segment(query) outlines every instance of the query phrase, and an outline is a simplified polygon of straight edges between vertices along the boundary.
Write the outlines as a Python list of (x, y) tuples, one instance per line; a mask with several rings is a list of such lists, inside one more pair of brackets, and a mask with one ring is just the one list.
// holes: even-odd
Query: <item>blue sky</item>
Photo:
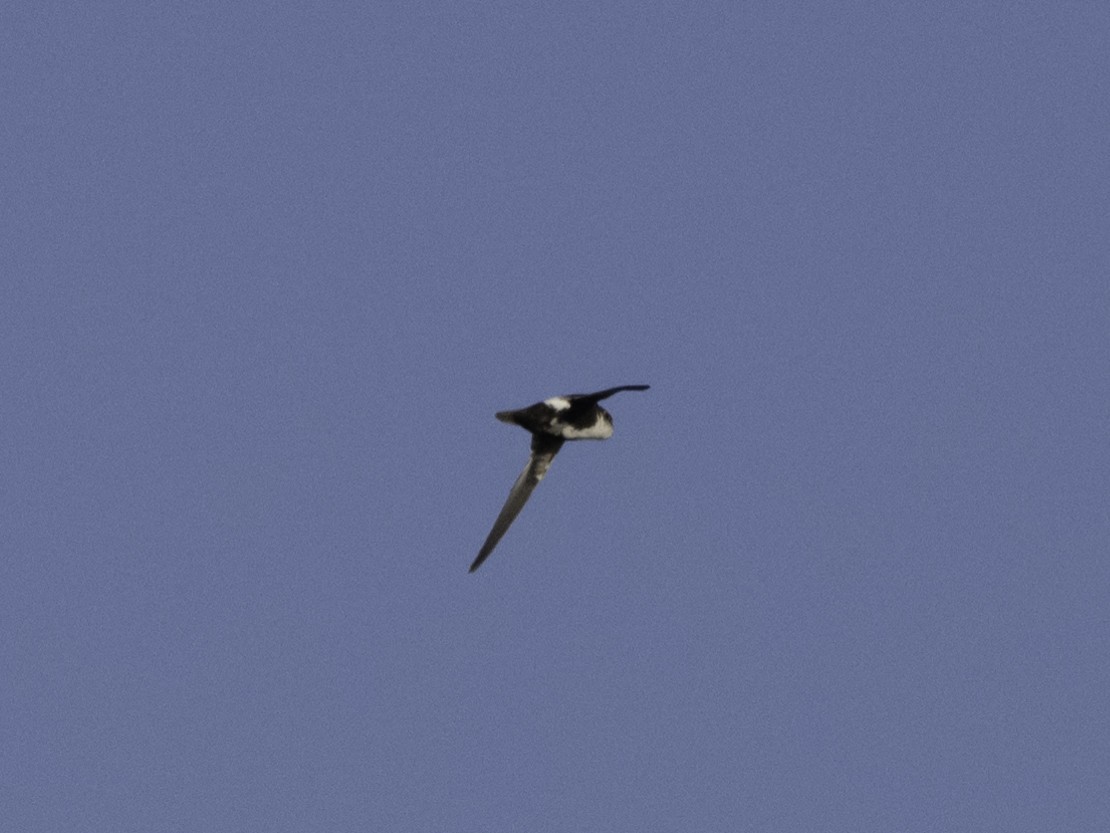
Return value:
[[(505, 4), (113, 4), (32, 5), (4, 11), (0, 335), (0, 548), (0, 782), (9, 827), (23, 831), (798, 831), (1104, 831), (1110, 823), (1110, 562), (1110, 51), (1110, 11), (1096, 4)], [(640, 382), (653, 389), (612, 399), (613, 439), (568, 445), (490, 560), (473, 576), (466, 571), (527, 456), (528, 435), (492, 416), (549, 396)]]

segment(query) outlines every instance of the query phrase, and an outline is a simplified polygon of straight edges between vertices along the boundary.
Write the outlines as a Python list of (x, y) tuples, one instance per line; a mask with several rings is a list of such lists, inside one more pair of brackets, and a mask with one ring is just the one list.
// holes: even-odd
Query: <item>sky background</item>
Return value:
[[(7, 829), (27, 833), (275, 831), (1106, 831), (1110, 815), (1110, 4), (524, 3), (14, 4), (0, 21), (0, 752), (0, 799)], [(561, 394), (643, 382), (653, 388), (610, 400), (616, 431), (607, 443), (570, 443), (489, 561), (473, 576), (466, 571), (528, 455), (528, 436), (492, 414)]]

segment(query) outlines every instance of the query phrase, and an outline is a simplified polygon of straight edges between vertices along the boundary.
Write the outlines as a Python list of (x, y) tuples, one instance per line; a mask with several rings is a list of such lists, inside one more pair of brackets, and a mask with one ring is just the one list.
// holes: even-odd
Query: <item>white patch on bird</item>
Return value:
[(570, 403), (568, 399), (561, 396), (557, 396), (544, 400), (544, 404), (547, 405), (556, 411), (562, 411), (567, 409), (570, 407)]
[(593, 439), (602, 440), (610, 438), (613, 433), (613, 427), (611, 421), (600, 416), (594, 424), (585, 428), (577, 428), (567, 425), (561, 427), (560, 435), (566, 440), (576, 440)]

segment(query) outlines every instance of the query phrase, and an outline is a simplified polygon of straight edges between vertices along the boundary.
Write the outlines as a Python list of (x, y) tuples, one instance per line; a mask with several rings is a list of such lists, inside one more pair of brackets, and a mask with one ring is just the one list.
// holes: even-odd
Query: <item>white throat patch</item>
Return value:
[(544, 403), (556, 411), (562, 411), (570, 408), (570, 403), (568, 399), (561, 396), (556, 396), (543, 401)]

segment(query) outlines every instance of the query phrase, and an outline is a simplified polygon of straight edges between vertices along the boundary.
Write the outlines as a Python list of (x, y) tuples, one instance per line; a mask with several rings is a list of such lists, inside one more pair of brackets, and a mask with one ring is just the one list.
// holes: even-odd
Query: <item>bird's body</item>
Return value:
[(508, 498), (478, 555), (470, 567), (471, 572), (477, 569), (491, 552), (519, 513), (535, 488), (545, 475), (555, 455), (566, 441), (592, 439), (599, 440), (608, 439), (613, 433), (612, 416), (597, 403), (621, 391), (630, 390), (648, 390), (648, 385), (631, 385), (612, 388), (590, 394), (576, 394), (553, 397), (523, 409), (499, 412), (495, 416), (500, 421), (517, 425), (529, 431), (533, 436), (529, 462), (512, 488)]

